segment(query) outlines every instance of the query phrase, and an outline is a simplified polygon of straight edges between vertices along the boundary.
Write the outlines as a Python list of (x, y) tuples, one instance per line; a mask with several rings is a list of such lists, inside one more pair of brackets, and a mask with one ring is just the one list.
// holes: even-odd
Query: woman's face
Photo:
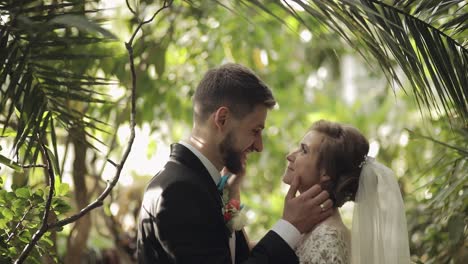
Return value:
[(300, 143), (299, 148), (297, 148), (288, 154), (286, 158), (288, 162), (288, 164), (284, 174), (283, 181), (287, 184), (291, 184), (294, 177), (300, 177), (300, 183), (299, 190), (301, 193), (308, 189), (315, 184), (320, 183), (321, 177), (320, 172), (317, 167), (318, 157), (318, 153), (323, 136), (323, 134), (312, 130), (306, 134)]

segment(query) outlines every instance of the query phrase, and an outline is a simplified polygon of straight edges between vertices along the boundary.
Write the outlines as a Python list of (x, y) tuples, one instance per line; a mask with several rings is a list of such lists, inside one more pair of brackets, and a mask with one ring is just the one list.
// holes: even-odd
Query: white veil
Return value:
[(362, 167), (357, 194), (356, 195), (353, 216), (351, 236), (351, 264), (365, 264), (369, 263), (382, 264), (406, 264), (410, 263), (410, 258), (407, 227), (406, 222), (405, 211), (402, 198), (398, 184), (392, 170), (374, 160), (374, 158), (366, 157)]

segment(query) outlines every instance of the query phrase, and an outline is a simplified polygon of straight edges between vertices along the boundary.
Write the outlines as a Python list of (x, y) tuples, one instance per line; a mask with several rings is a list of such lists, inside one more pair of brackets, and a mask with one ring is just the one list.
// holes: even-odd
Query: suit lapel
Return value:
[(222, 206), (223, 206), (221, 198), (216, 185), (213, 180), (210, 174), (206, 168), (197, 156), (190, 150), (184, 146), (176, 143), (171, 145), (171, 151), (170, 158), (174, 160), (183, 164), (192, 170), (198, 181), (202, 183), (201, 185), (205, 187), (215, 202), (219, 211), (219, 215), (225, 229), (228, 239), (231, 233), (224, 223), (224, 219), (221, 213)]
[(173, 159), (182, 163), (191, 169), (198, 178), (197, 178), (207, 189), (219, 206), (222, 206), (221, 196), (219, 195), (215, 184), (211, 176), (208, 171), (202, 163), (195, 154), (183, 145), (179, 144), (171, 144), (171, 152), (170, 157)]

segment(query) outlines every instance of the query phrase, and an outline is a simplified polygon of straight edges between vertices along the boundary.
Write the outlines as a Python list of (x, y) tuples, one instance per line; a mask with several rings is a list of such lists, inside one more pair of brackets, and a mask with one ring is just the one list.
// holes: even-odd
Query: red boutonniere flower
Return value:
[(223, 202), (224, 206), (222, 212), (223, 212), (224, 220), (228, 228), (231, 232), (240, 230), (246, 225), (247, 219), (245, 212), (241, 209), (243, 209), (243, 206), (241, 205), (239, 200), (232, 199), (225, 203), (223, 198)]
[(226, 225), (231, 232), (240, 230), (246, 225), (247, 221), (247, 217), (243, 209), (244, 206), (241, 204), (239, 200), (233, 199), (229, 199), (229, 192), (227, 188), (226, 189), (226, 184), (228, 176), (223, 176), (222, 179), (218, 185), (218, 190), (223, 192), (222, 199), (223, 205), (222, 212), (224, 219)]
[(223, 212), (224, 210), (224, 218), (225, 222), (229, 222), (233, 217), (235, 215), (241, 210), (239, 201), (234, 199), (230, 199), (228, 203), (226, 203)]

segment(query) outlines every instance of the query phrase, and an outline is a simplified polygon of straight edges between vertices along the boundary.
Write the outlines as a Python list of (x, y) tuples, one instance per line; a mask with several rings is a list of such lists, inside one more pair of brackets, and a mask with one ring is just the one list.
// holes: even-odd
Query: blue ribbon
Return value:
[(228, 174), (223, 175), (217, 185), (217, 188), (219, 192), (223, 192), (224, 187), (226, 184), (229, 178), (232, 174), (230, 173), (226, 173)]
[[(224, 188), (227, 183), (228, 179), (233, 175), (232, 173), (228, 173), (224, 175), (223, 175), (217, 185), (217, 188), (221, 195), (222, 195), (223, 191)], [(241, 204), (240, 207), (241, 211), (244, 208), (244, 204)]]

